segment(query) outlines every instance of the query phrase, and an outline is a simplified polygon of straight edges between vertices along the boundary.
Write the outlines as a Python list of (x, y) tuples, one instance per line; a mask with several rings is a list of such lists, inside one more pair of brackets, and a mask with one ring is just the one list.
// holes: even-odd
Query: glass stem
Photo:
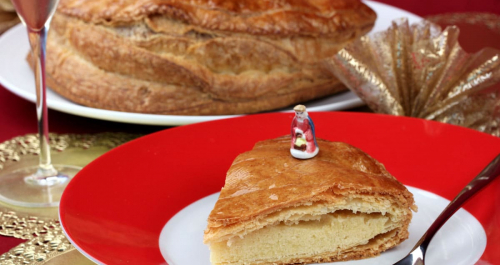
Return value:
[(48, 177), (54, 176), (58, 173), (51, 164), (51, 160), (48, 129), (48, 112), (46, 100), (46, 82), (45, 69), (46, 44), (48, 29), (48, 27), (44, 27), (39, 30), (28, 29), (28, 35), (34, 58), (34, 62), (36, 93), (36, 107), (38, 127), (38, 132), (40, 144), (39, 167), (36, 178), (42, 181)]

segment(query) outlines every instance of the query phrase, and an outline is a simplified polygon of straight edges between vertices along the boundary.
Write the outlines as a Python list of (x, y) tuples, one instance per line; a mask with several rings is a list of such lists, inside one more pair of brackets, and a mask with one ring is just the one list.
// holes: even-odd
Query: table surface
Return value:
[[(0, 85), (0, 143), (17, 136), (37, 132), (35, 104), (27, 101), (11, 93)], [(49, 131), (59, 133), (83, 133), (116, 132), (138, 133), (145, 134), (169, 128), (165, 126), (158, 126), (138, 125), (119, 123), (99, 120), (81, 117), (50, 110), (49, 113)], [(379, 0), (381, 2), (395, 6), (409, 11), (423, 17), (432, 16), (445, 13), (482, 12), (493, 13), (500, 16), (500, 1), (496, 0), (465, 0), (445, 1), (423, 0), (408, 0), (404, 1), (390, 0)], [(473, 52), (487, 46), (491, 46), (500, 49), (499, 35), (486, 28), (471, 27), (465, 24), (459, 26), (461, 30), (460, 42), (466, 51)], [(0, 254), (5, 252), (24, 241), (8, 237), (0, 237)], [(357, 108), (349, 111), (363, 111), (367, 108)]]

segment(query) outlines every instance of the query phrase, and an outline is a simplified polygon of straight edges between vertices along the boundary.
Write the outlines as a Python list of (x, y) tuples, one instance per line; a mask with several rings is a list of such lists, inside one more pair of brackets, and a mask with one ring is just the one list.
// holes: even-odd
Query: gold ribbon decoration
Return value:
[(442, 31), (439, 26), (424, 20), (410, 26), (406, 18), (393, 21), (391, 26), (388, 30), (364, 37), (348, 45), (336, 55), (326, 60), (325, 64), (348, 88), (356, 94), (375, 112), (394, 115), (418, 117), (468, 127), (500, 137), (500, 130), (498, 126), (500, 122), (499, 100), (500, 86), (495, 86), (500, 80), (500, 51), (490, 48), (486, 48), (474, 54), (468, 54), (460, 46), (458, 42), (459, 28), (451, 25)]

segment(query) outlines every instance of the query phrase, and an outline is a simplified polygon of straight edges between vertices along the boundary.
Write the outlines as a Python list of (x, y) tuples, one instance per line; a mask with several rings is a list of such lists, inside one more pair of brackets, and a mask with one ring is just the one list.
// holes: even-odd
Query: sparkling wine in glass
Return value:
[(46, 40), (50, 22), (59, 0), (12, 0), (18, 15), (27, 29), (31, 49), (34, 59), (35, 80), (36, 94), (36, 108), (38, 125), (39, 145), (40, 149), (39, 156), (39, 165), (30, 167), (22, 168), (0, 176), (0, 201), (18, 206), (29, 207), (49, 207), (58, 206), (63, 190), (69, 181), (81, 168), (73, 166), (61, 165), (52, 165), (51, 161), (48, 130), (48, 123), (46, 99), (45, 68)]

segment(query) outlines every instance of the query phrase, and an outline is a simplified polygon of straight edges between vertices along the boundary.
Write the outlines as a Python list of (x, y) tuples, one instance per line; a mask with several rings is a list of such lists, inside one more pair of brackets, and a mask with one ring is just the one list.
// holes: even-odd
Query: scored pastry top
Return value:
[(222, 189), (218, 200), (208, 219), (208, 227), (217, 227), (245, 221), (255, 216), (268, 214), (283, 208), (315, 201), (316, 196), (326, 192), (332, 192), (336, 194), (363, 194), (379, 196), (391, 196), (396, 203), (405, 208), (414, 208), (413, 196), (402, 184), (389, 174), (383, 165), (359, 149), (343, 142), (334, 142), (318, 139), (320, 151), (316, 157), (308, 160), (301, 160), (293, 158), (290, 154), (290, 136), (285, 136), (257, 143), (253, 149), (238, 156), (228, 171), (224, 188)]
[(112, 0), (90, 1), (82, 0), (60, 0), (58, 11), (64, 14), (77, 17), (91, 23), (112, 25), (129, 24), (142, 19), (159, 15), (210, 30), (247, 33), (259, 35), (276, 35), (333, 36), (349, 34), (355, 36), (360, 32), (364, 32), (373, 26), (376, 18), (376, 13), (359, 0), (281, 0), (277, 1), (265, 0), (129, 0), (116, 1)]

